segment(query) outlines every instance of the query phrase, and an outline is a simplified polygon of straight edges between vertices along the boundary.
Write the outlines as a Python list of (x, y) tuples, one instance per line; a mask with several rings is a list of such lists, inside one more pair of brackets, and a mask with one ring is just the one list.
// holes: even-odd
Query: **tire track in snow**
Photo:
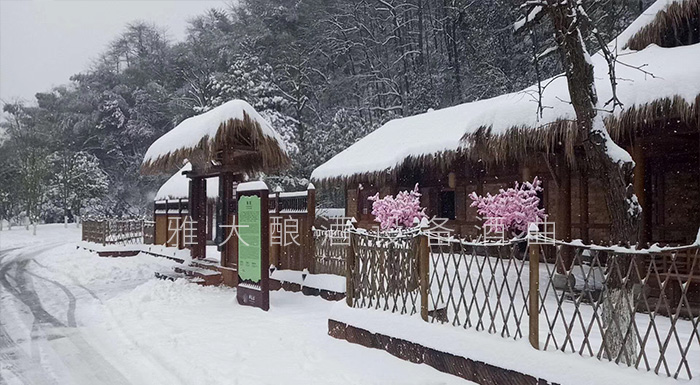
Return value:
[[(0, 357), (3, 363), (2, 369), (9, 372), (23, 383), (28, 384), (58, 384), (53, 378), (47, 377), (41, 367), (40, 361), (33, 357), (26, 354), (18, 344), (12, 339), (7, 330), (4, 323), (0, 318)], [(3, 261), (10, 250), (5, 250), (0, 257), (0, 288), (12, 294), (12, 296), (19, 299), (20, 293), (15, 287), (7, 278), (8, 272), (12, 266), (12, 261), (3, 265)], [(0, 372), (0, 380), (4, 380)], [(15, 285), (17, 281), (14, 277)]]

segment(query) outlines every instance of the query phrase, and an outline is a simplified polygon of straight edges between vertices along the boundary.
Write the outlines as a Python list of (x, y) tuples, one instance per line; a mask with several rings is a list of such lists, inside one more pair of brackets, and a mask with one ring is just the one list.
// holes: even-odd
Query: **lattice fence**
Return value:
[(539, 266), (540, 288), (540, 318), (541, 342), (543, 350), (554, 349), (598, 358), (677, 378), (687, 379), (698, 375), (700, 365), (700, 247), (691, 247), (641, 252), (619, 248), (577, 247), (560, 244), (557, 248), (555, 263), (544, 263)]
[(334, 230), (322, 230), (314, 229), (314, 239), (315, 251), (312, 269), (312, 273), (317, 274), (332, 274), (345, 276), (346, 271), (346, 259), (349, 242), (349, 238), (346, 232)]
[(413, 237), (395, 238), (373, 233), (352, 233), (347, 251), (349, 289), (348, 302), (351, 306), (376, 309), (403, 314), (420, 314), (427, 322), (438, 322), (485, 332), (516, 340), (528, 337), (534, 347), (544, 350), (557, 350), (605, 360), (674, 378), (690, 379), (700, 377), (700, 247), (696, 245), (676, 248), (655, 248), (643, 250), (561, 243), (529, 246), (525, 240), (501, 244), (472, 243), (459, 240), (437, 238), (437, 245), (428, 233)]
[(527, 263), (523, 260), (522, 251), (525, 241), (514, 245), (491, 245), (456, 241), (452, 241), (445, 245), (440, 245), (431, 248), (430, 267), (429, 303), (432, 310), (429, 320), (433, 322), (439, 321), (466, 328), (473, 328), (509, 338), (518, 339), (528, 334), (528, 298)]
[(414, 314), (420, 311), (420, 294), (419, 289), (417, 249), (418, 242), (416, 237), (394, 237), (379, 235), (362, 235), (354, 233), (350, 235), (350, 245), (348, 249), (348, 261), (352, 279), (352, 287), (346, 295), (351, 296), (352, 305), (356, 307), (371, 308), (403, 314)]

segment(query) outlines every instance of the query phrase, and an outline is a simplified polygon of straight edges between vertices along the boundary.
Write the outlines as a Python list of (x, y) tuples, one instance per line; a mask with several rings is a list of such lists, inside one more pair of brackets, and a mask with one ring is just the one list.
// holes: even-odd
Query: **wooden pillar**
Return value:
[(219, 223), (221, 235), (221, 242), (224, 242), (221, 249), (221, 265), (225, 267), (235, 267), (234, 262), (235, 243), (237, 243), (234, 229), (230, 226), (234, 224), (234, 215), (235, 201), (233, 191), (233, 174), (229, 172), (224, 172), (219, 175), (220, 193), (219, 199), (222, 207), (220, 217), (221, 224)]
[(589, 198), (588, 175), (587, 168), (582, 167), (579, 180), (580, 212), (580, 236), (584, 243), (590, 242), (589, 221)]
[(639, 243), (640, 245), (644, 244), (650, 240), (649, 229), (647, 218), (649, 217), (649, 207), (646, 192), (646, 176), (647, 172), (646, 167), (646, 161), (644, 155), (644, 150), (641, 142), (641, 138), (635, 138), (631, 153), (635, 164), (633, 179), (634, 192), (637, 198), (639, 204), (642, 209), (641, 226), (641, 230), (639, 236)]
[(529, 263), (528, 267), (529, 277), (529, 302), (528, 306), (529, 324), (529, 341), (532, 347), (539, 350), (539, 301), (540, 297), (539, 288), (539, 262), (540, 258), (539, 251), (539, 245), (530, 243), (528, 247), (529, 251)]
[(429, 287), (430, 253), (430, 247), (428, 237), (422, 234), (419, 239), (419, 251), (418, 255), (419, 261), (419, 268), (418, 270), (420, 277), (419, 281), (420, 285), (421, 317), (425, 322), (429, 322)]
[[(283, 236), (283, 224), (282, 219), (279, 214), (280, 212), (280, 196), (281, 188), (279, 187), (275, 190), (274, 197), (274, 205), (275, 209), (273, 214), (281, 223), (277, 224), (274, 232), (271, 227), (270, 234), (271, 240), (276, 238), (275, 242), (270, 244), (270, 263), (279, 269), (283, 268), (280, 264), (282, 248), (281, 243), (284, 241)], [(270, 223), (273, 223), (273, 217), (270, 218)]]
[(186, 239), (186, 241), (195, 242), (190, 246), (192, 259), (204, 259), (206, 256), (206, 214), (207, 210), (206, 206), (207, 202), (206, 183), (206, 179), (201, 177), (194, 177), (190, 179), (190, 193), (189, 200), (190, 220), (193, 221), (192, 228), (186, 225), (184, 237), (190, 236), (187, 233), (193, 230), (194, 240)]
[[(557, 197), (556, 220), (556, 227), (555, 231), (557, 239), (564, 241), (571, 241), (571, 177), (569, 165), (563, 150), (557, 154), (557, 174), (558, 180)], [(561, 251), (561, 264), (557, 264), (557, 272), (564, 274), (566, 270), (570, 268), (572, 260), (571, 252), (569, 247), (562, 246)]]
[(316, 194), (315, 187), (311, 182), (307, 187), (307, 222), (305, 231), (306, 237), (305, 266), (312, 272), (315, 249), (313, 230), (316, 212)]

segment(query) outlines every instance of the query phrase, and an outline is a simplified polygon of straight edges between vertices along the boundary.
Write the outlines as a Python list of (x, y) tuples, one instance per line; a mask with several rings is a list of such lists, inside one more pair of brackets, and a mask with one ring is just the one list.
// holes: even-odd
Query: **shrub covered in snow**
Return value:
[(521, 235), (527, 231), (528, 224), (542, 221), (545, 217), (544, 209), (539, 208), (540, 199), (537, 194), (543, 190), (541, 186), (541, 182), (536, 176), (532, 182), (524, 182), (520, 184), (516, 182), (514, 188), (500, 189), (499, 193), (495, 195), (478, 196), (474, 191), (469, 196), (473, 201), (470, 207), (477, 207), (478, 214), (485, 219), (485, 226), (497, 226), (502, 223), (504, 230), (511, 232), (516, 235)]
[(381, 230), (392, 230), (402, 228), (409, 228), (420, 222), (421, 219), (426, 218), (425, 209), (420, 207), (420, 198), (421, 194), (418, 191), (418, 185), (417, 183), (412, 191), (405, 191), (399, 192), (396, 196), (388, 195), (383, 198), (379, 198), (379, 193), (367, 199), (373, 202), (372, 207), (372, 213), (375, 217), (375, 221), (380, 223)]

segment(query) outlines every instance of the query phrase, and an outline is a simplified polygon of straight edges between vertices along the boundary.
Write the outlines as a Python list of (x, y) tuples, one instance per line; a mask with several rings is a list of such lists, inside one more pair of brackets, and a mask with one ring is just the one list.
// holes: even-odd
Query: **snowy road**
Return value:
[(131, 258), (102, 258), (75, 248), (80, 230), (59, 225), (40, 226), (37, 238), (22, 228), (0, 232), (0, 384), (295, 384), (437, 384), (466, 383), (457, 378), (438, 372), (427, 366), (408, 363), (383, 352), (354, 345), (327, 337), (327, 319), (332, 303), (296, 293), (271, 292), (271, 309), (268, 313), (236, 304), (234, 289), (202, 287), (185, 282), (160, 281), (153, 278), (153, 272), (167, 261), (143, 255)]

